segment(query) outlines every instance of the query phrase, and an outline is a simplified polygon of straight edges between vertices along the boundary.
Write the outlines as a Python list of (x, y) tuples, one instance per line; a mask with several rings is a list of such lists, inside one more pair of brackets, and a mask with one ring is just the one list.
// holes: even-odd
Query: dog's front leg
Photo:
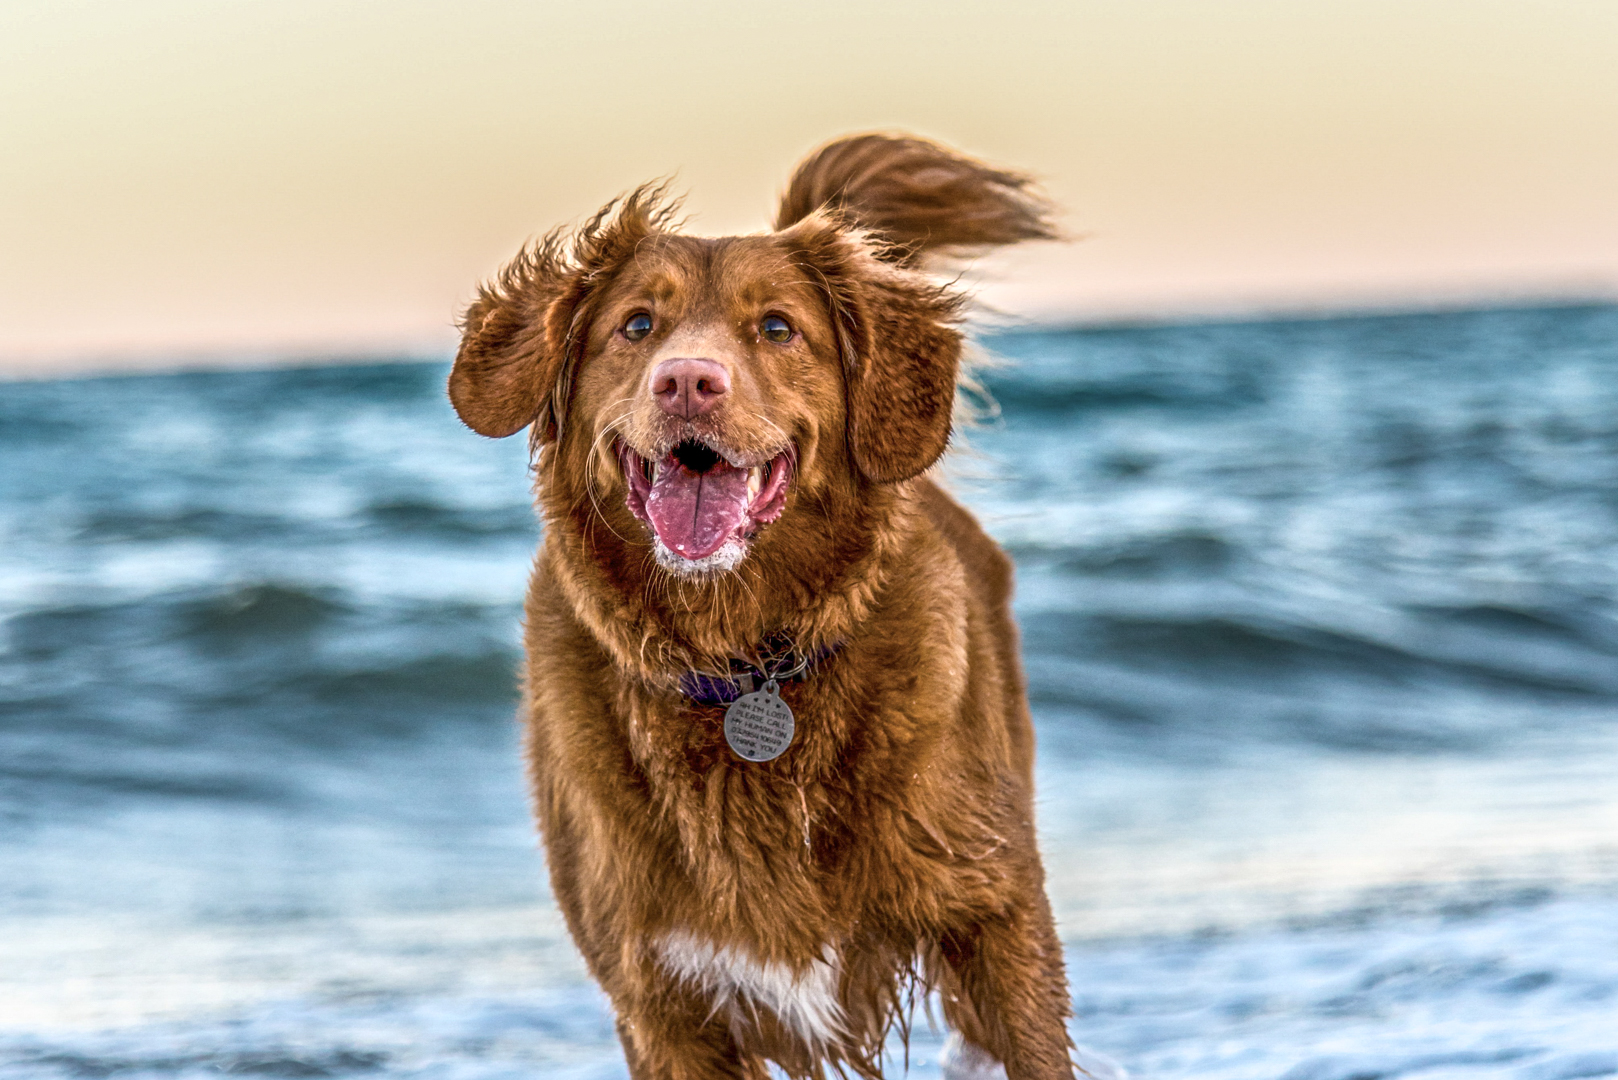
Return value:
[(614, 1002), (618, 1009), (617, 1028), (632, 1080), (767, 1080), (768, 1072), (763, 1060), (742, 1053), (731, 1034), (723, 1014), (711, 1015), (710, 1006), (671, 979), (656, 976), (652, 984), (629, 1000)]
[(1069, 1055), (1070, 1042), (1065, 1025), (1070, 1006), (1062, 952), (1042, 889), (1036, 891), (1036, 899), (1003, 915), (976, 921), (946, 932), (939, 942), (947, 967), (942, 991), (946, 1021), (971, 1045), (1004, 1064), (1006, 1080), (1071, 1080), (1074, 1074)]

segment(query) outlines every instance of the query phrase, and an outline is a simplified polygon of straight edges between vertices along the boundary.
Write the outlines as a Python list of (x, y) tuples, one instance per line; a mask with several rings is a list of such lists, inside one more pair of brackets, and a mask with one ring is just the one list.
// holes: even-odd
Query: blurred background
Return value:
[[(912, 130), (1039, 176), (1077, 243), (1033, 245), (973, 267), (1000, 416), (969, 434), (950, 481), (1019, 562), (1019, 609), (1040, 744), (1040, 830), (1075, 992), (1074, 1038), (1148, 1077), (1572, 1080), (1618, 1073), (1618, 199), (1618, 8), (1603, 2), (1157, 0), (1001, 5), (85, 2), (0, 6), (0, 1079), (208, 1076), (624, 1077), (611, 1022), (551, 906), (518, 769), (511, 689), (521, 592), (537, 537), (521, 440), (485, 442), (460, 427), (442, 396), (458, 307), (524, 241), (651, 177), (672, 176), (701, 234), (762, 229), (791, 166), (820, 141), (856, 129)], [(910, 1074), (937, 1077), (937, 1036), (922, 1033)]]

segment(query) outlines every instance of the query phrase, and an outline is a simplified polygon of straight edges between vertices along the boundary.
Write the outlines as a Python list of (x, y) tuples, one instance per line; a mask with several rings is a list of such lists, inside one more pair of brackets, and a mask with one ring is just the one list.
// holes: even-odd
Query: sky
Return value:
[(353, 0), (11, 0), (0, 6), (0, 369), (16, 373), (379, 355), (443, 356), (454, 350), (454, 319), (476, 286), (529, 238), (584, 217), (621, 190), (663, 175), (688, 194), (691, 232), (718, 234), (761, 230), (792, 165), (821, 141), (855, 130), (913, 131), (1036, 175), (1061, 208), (1070, 243), (1036, 245), (985, 261), (973, 277), (986, 303), (1013, 318), (1055, 323), (1618, 296), (1618, 3), (1607, 0), (1066, 0), (1060, 3), (596, 2)]

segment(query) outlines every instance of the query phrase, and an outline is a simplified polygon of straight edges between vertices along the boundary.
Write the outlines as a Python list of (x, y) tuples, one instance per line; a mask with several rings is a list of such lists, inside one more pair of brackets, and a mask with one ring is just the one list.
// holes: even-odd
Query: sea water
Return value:
[[(1018, 615), (1040, 743), (1038, 826), (1074, 992), (1073, 1037), (1146, 1078), (1572, 1080), (1618, 1074), (1618, 308), (1596, 306), (1307, 321), (1012, 333), (986, 341), (1002, 362), (984, 375), (1000, 413), (970, 431), (948, 466), (951, 485), (1018, 560)], [(607, 1006), (583, 970), (551, 902), (521, 780), (512, 715), (520, 598), (537, 538), (522, 439), (488, 442), (459, 427), (444, 398), (442, 363), (0, 383), (0, 1079), (207, 1077), (625, 1077)], [(919, 1018), (909, 1075), (936, 1078), (940, 1038)]]

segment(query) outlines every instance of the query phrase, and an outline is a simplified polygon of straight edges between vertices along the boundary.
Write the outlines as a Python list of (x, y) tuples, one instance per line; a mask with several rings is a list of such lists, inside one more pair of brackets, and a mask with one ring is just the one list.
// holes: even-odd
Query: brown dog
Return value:
[(1010, 610), (1011, 565), (973, 519), (925, 475), (947, 446), (962, 346), (959, 296), (921, 273), (923, 256), (1052, 235), (1027, 181), (914, 139), (864, 135), (827, 145), (797, 170), (770, 234), (712, 240), (678, 234), (657, 189), (644, 188), (595, 215), (565, 248), (557, 233), (518, 255), (470, 306), (448, 390), (460, 417), (479, 434), (502, 438), (530, 426), (545, 537), (527, 599), (523, 718), (533, 794), (557, 900), (592, 972), (612, 999), (634, 1078), (767, 1077), (766, 1058), (797, 1078), (847, 1071), (879, 1078), (884, 1035), (906, 1027), (915, 996), (936, 988), (946, 1020), (966, 1041), (953, 1075), (1070, 1078), (1065, 969), (1043, 885), (1031, 811), (1033, 739)]

